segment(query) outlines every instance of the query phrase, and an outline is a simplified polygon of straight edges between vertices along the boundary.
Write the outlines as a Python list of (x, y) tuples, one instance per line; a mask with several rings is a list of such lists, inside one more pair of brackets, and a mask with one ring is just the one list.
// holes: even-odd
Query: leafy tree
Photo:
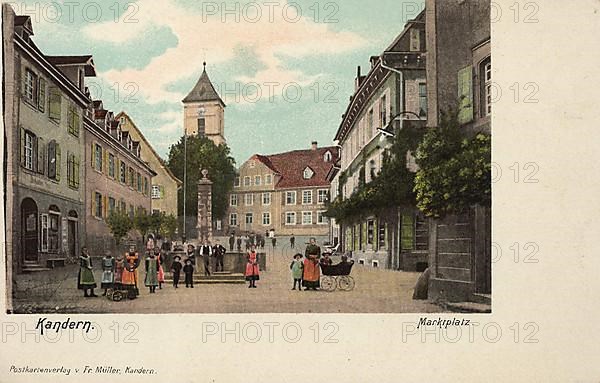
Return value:
[(478, 133), (471, 137), (462, 137), (456, 112), (442, 113), (442, 119), (438, 128), (431, 128), (426, 134), (417, 151), (416, 159), (420, 169), (417, 173), (415, 180), (415, 189), (418, 207), (428, 216), (439, 217), (449, 214), (462, 212), (474, 205), (491, 206), (491, 138), (488, 134)]
[(106, 221), (110, 231), (114, 238), (118, 247), (123, 239), (133, 227), (133, 223), (129, 216), (125, 212), (117, 211), (110, 214)]
[(163, 220), (166, 215), (164, 212), (158, 212), (156, 211), (151, 214), (150, 219), (150, 229), (153, 233), (158, 234), (160, 234), (160, 232)]
[(139, 231), (142, 236), (142, 241), (145, 241), (146, 236), (150, 230), (152, 226), (152, 217), (142, 210), (138, 209), (135, 214), (133, 220), (133, 227)]
[(175, 233), (177, 229), (178, 225), (178, 220), (174, 215), (170, 214), (171, 215), (163, 215), (160, 229), (160, 233), (163, 238), (171, 239), (175, 237)]
[[(228, 194), (232, 188), (236, 174), (235, 161), (230, 155), (230, 148), (225, 145), (215, 145), (212, 141), (205, 137), (189, 136), (187, 140), (187, 163), (186, 214), (192, 216), (197, 216), (197, 181), (202, 178), (201, 171), (206, 168), (209, 172), (208, 177), (213, 183), (212, 188), (212, 215), (214, 219), (221, 219), (225, 216), (228, 204)], [(184, 180), (184, 136), (178, 143), (171, 146), (167, 165), (177, 178)], [(183, 215), (183, 188), (179, 191), (178, 206), (178, 214)]]

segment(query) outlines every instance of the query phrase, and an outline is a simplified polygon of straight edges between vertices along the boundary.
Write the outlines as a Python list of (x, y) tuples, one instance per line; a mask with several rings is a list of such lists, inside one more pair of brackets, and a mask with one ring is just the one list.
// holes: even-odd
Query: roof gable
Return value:
[(214, 87), (206, 72), (206, 68), (204, 68), (203, 72), (198, 81), (194, 87), (190, 92), (183, 100), (184, 103), (199, 102), (213, 101), (217, 101), (225, 107), (225, 104), (220, 97)]

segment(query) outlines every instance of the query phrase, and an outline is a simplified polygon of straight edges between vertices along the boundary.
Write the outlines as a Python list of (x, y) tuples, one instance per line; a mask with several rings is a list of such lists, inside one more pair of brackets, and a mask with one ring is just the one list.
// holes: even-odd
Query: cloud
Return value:
[[(185, 94), (169, 88), (169, 85), (195, 74), (199, 74), (204, 60), (208, 57), (209, 65), (217, 65), (233, 59), (239, 46), (252, 46), (261, 67), (253, 76), (239, 76), (230, 80), (246, 83), (254, 82), (262, 85), (267, 82), (282, 84), (293, 83), (305, 86), (314, 81), (314, 76), (305, 75), (302, 71), (286, 69), (280, 57), (300, 58), (317, 54), (338, 54), (362, 47), (367, 43), (365, 39), (351, 32), (335, 31), (326, 24), (317, 24), (307, 17), (301, 17), (295, 22), (289, 21), (295, 18), (292, 11), (285, 13), (281, 10), (288, 3), (281, 3), (281, 7), (275, 7), (271, 16), (267, 7), (262, 10), (262, 16), (255, 22), (249, 22), (244, 19), (254, 18), (255, 14), (250, 11), (244, 13), (242, 8), (239, 22), (234, 22), (235, 15), (228, 15), (225, 23), (220, 12), (210, 17), (194, 8), (186, 8), (174, 0), (138, 0), (137, 23), (127, 23), (121, 20), (117, 23), (111, 22), (91, 24), (82, 29), (88, 38), (115, 44), (131, 43), (143, 34), (160, 27), (168, 27), (178, 40), (177, 45), (168, 49), (160, 56), (154, 57), (146, 67), (138, 69), (109, 70), (98, 74), (110, 83), (120, 83), (135, 82), (148, 103), (175, 102), (179, 103)], [(219, 8), (221, 3), (201, 3), (204, 8), (208, 4)]]

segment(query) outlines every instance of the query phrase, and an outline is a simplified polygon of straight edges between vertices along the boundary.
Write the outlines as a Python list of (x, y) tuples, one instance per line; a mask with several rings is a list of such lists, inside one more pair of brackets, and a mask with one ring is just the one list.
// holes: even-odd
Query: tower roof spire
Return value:
[(216, 101), (220, 102), (224, 107), (226, 103), (224, 103), (215, 89), (206, 71), (206, 62), (203, 62), (203, 71), (198, 81), (194, 87), (188, 95), (183, 99), (183, 103), (201, 102), (210, 101)]

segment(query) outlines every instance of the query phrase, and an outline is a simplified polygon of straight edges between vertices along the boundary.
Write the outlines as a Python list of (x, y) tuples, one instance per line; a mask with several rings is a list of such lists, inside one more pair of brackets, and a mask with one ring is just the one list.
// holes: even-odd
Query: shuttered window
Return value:
[(45, 112), (46, 96), (46, 82), (43, 78), (39, 78), (39, 91), (38, 104), (38, 108), (41, 112)]
[(473, 120), (473, 103), (472, 80), (472, 66), (467, 66), (458, 72), (458, 92), (459, 106), (458, 123), (463, 124)]
[(61, 111), (62, 97), (59, 88), (55, 87), (50, 87), (49, 92), (49, 117), (59, 123), (61, 119)]

